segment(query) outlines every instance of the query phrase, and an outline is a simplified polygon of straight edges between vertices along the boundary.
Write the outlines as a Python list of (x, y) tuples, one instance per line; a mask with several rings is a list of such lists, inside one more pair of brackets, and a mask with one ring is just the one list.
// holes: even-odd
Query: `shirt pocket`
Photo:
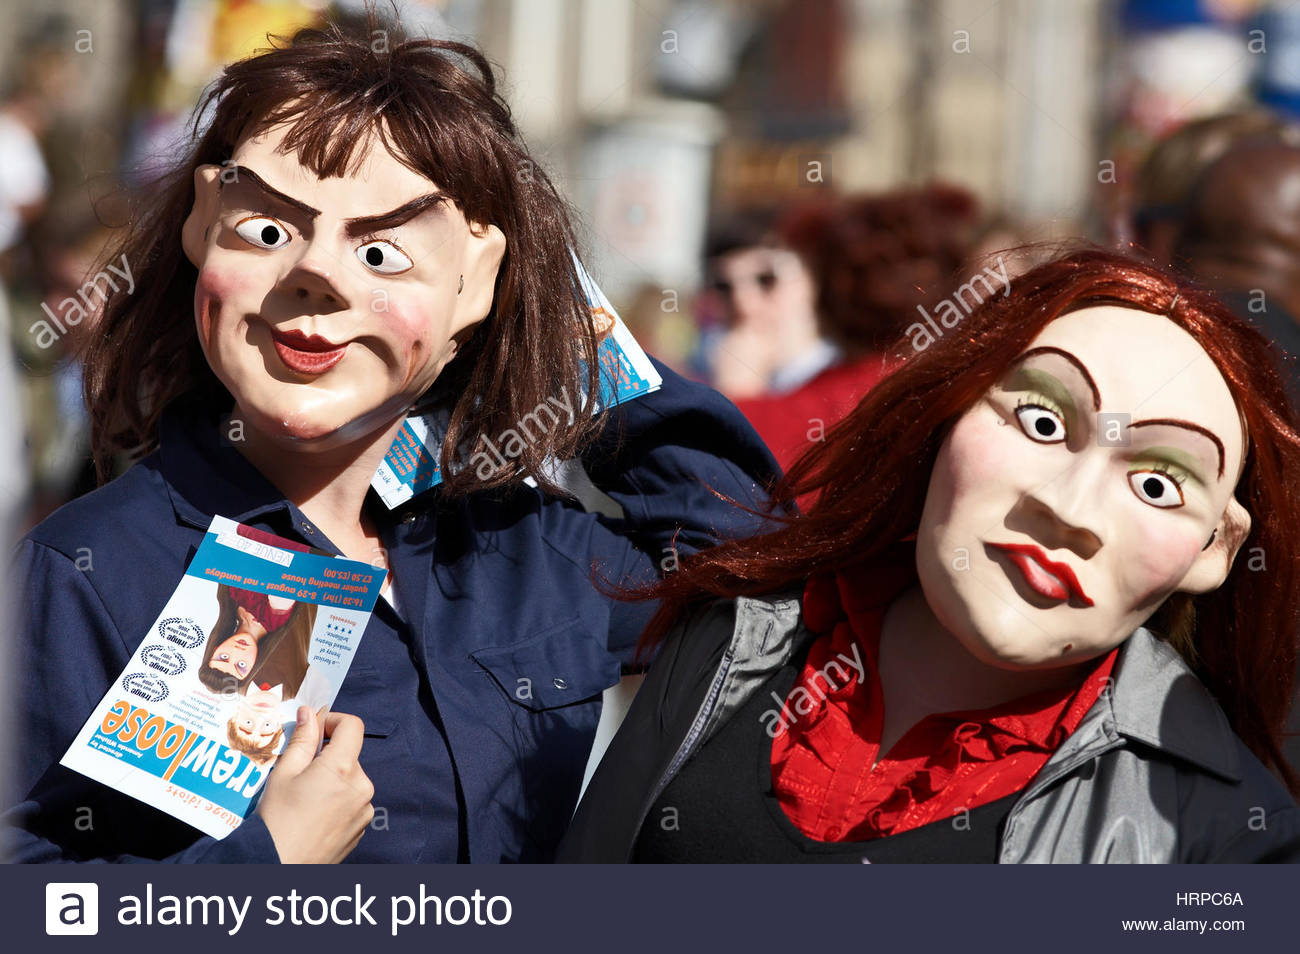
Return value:
[(476, 650), (470, 654), (475, 663), (488, 673), (509, 700), (527, 710), (536, 712), (568, 706), (592, 700), (620, 680), (620, 663), (604, 646), (604, 633), (595, 634), (581, 616), (574, 616), (509, 646)]
[(395, 734), (398, 728), (398, 721), (391, 716), (375, 711), (380, 707), (374, 703), (384, 697), (385, 685), (379, 673), (373, 670), (353, 667), (347, 672), (337, 697), (331, 707), (331, 711), (339, 711), (360, 716), (364, 724), (364, 737), (383, 739)]

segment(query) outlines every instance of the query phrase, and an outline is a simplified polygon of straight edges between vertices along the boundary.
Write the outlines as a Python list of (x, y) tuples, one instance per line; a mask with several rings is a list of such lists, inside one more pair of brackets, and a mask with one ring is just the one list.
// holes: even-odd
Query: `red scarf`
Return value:
[[(823, 841), (859, 841), (886, 836), (957, 815), (1022, 790), (1075, 728), (1106, 686), (1118, 649), (1102, 657), (1078, 687), (1032, 693), (988, 709), (931, 714), (913, 726), (876, 765), (883, 720), (883, 705), (877, 667), (879, 636), (885, 611), (899, 593), (917, 580), (910, 546), (906, 557), (811, 578), (803, 598), (804, 621), (811, 632), (824, 635), (816, 641), (776, 723), (771, 760), (774, 789), (785, 814), (806, 836)], [(849, 661), (857, 662), (866, 675), (862, 680)]]

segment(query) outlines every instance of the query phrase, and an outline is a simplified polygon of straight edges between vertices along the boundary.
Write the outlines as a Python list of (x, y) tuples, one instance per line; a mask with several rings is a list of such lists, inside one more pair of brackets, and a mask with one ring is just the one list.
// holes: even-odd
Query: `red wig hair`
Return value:
[(729, 542), (683, 561), (682, 568), (643, 592), (664, 602), (641, 639), (643, 649), (656, 645), (689, 608), (710, 598), (768, 594), (801, 585), (814, 574), (873, 557), (917, 530), (935, 458), (952, 425), (999, 381), (1047, 324), (1067, 312), (1107, 303), (1163, 315), (1193, 336), (1219, 369), (1233, 394), (1247, 433), (1248, 451), (1235, 494), (1254, 522), (1241, 551), (1266, 555), (1260, 571), (1237, 566), (1218, 590), (1196, 597), (1174, 593), (1146, 624), (1176, 646), (1223, 707), (1235, 730), (1266, 765), (1271, 765), (1295, 792), (1300, 785), (1280, 754), (1280, 741), (1294, 683), (1300, 623), (1300, 546), (1293, 537), (1300, 524), (1300, 494), (1289, 490), (1287, 480), (1300, 480), (1300, 438), (1270, 342), (1206, 291), (1141, 261), (1103, 250), (1082, 250), (1042, 264), (1014, 280), (1008, 295), (988, 297), (941, 339), (909, 358), (870, 392), (857, 408), (793, 465), (774, 493), (774, 507), (801, 498), (815, 500), (805, 514), (780, 519), (779, 529), (750, 539)]

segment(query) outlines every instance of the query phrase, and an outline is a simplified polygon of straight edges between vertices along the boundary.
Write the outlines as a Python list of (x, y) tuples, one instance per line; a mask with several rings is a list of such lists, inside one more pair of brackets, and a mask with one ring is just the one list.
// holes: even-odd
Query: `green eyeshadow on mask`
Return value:
[(1168, 446), (1155, 446), (1141, 450), (1132, 457), (1133, 465), (1165, 465), (1180, 476), (1184, 476), (1205, 487), (1206, 482), (1201, 475), (1201, 466), (1194, 456), (1180, 449)]
[(1053, 375), (1043, 369), (1023, 366), (1014, 371), (1005, 389), (1012, 392), (1028, 391), (1041, 393), (1045, 397), (1057, 404), (1059, 410), (1072, 420), (1077, 420), (1077, 411), (1073, 396), (1069, 388)]

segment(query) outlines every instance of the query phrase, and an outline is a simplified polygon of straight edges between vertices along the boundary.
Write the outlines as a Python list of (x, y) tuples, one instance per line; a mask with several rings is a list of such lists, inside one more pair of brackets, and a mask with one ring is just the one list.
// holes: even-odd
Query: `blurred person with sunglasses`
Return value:
[[(766, 233), (757, 228), (758, 219), (738, 220), (716, 231), (709, 245), (712, 286), (729, 301), (731, 324), (716, 350), (714, 385), (732, 398), (785, 468), (813, 443), (818, 443), (904, 355), (912, 351), (907, 331), (951, 294), (972, 248), (978, 207), (973, 196), (960, 188), (934, 184), (918, 188), (834, 198), (794, 206), (770, 218)], [(751, 235), (762, 236), (742, 244), (745, 221)]]
[(819, 331), (816, 310), (816, 282), (808, 267), (777, 230), (779, 215), (775, 210), (748, 209), (721, 220), (714, 227), (706, 243), (708, 290), (724, 320), (725, 330), (711, 350), (709, 362), (714, 385), (734, 401), (790, 392), (836, 361), (838, 351)]

